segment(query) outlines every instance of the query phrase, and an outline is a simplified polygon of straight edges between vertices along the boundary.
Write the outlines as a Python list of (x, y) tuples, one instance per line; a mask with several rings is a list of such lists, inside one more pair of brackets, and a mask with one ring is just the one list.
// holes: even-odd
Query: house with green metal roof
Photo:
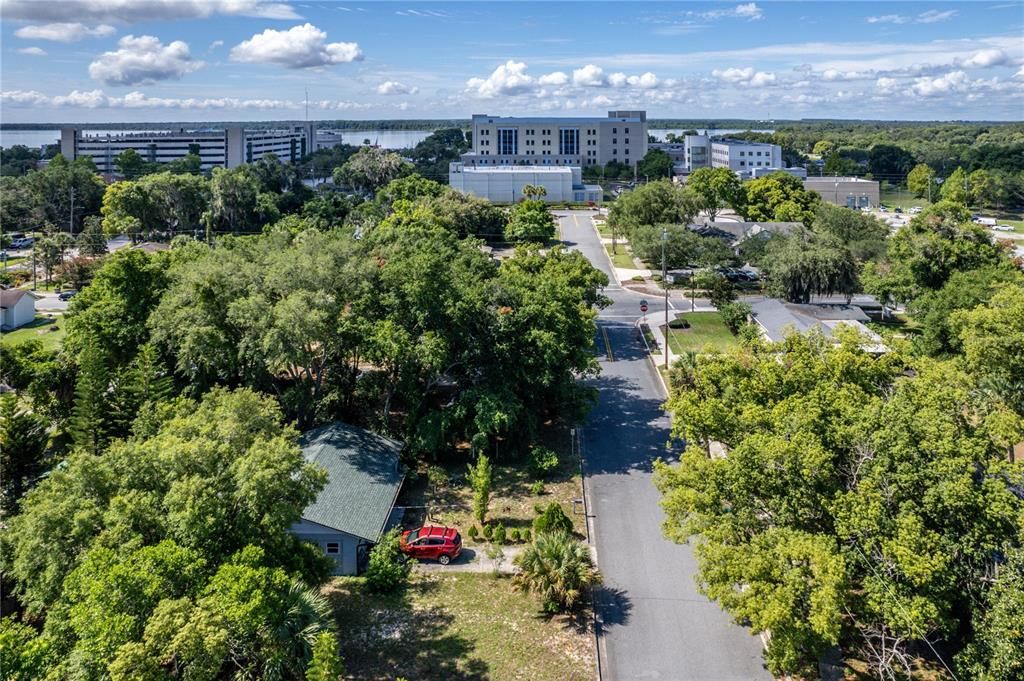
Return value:
[(335, 575), (355, 575), (365, 566), (369, 550), (389, 527), (397, 497), (404, 479), (404, 471), (400, 461), (401, 443), (352, 425), (340, 422), (335, 422), (304, 433), (300, 441), (305, 459), (327, 471), (328, 480), (314, 502), (306, 508), (300, 521), (292, 525), (291, 532), (300, 539), (318, 545), (324, 553), (335, 561)]

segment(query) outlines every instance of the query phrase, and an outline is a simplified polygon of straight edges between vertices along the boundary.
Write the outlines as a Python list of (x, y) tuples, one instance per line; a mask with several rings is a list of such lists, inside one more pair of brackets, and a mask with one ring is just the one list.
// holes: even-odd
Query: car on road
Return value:
[(1007, 225), (996, 225), (990, 228), (997, 231), (1006, 232), (1014, 232), (1014, 227)]
[(400, 547), (403, 553), (413, 558), (435, 560), (442, 565), (447, 565), (461, 554), (462, 542), (459, 532), (453, 527), (427, 525), (417, 529), (409, 530), (403, 533), (400, 540)]
[(901, 214), (903, 213), (903, 209), (900, 207), (896, 207), (893, 211), (897, 214)]
[(68, 301), (75, 296), (79, 292), (76, 290), (67, 290), (59, 293), (57, 298), (61, 301)]
[(20, 239), (16, 239), (11, 242), (11, 249), (24, 249), (29, 248), (33, 245), (34, 241), (34, 237), (25, 237)]
[(914, 206), (909, 209), (910, 214), (917, 214), (922, 212), (922, 208), (918, 206)]

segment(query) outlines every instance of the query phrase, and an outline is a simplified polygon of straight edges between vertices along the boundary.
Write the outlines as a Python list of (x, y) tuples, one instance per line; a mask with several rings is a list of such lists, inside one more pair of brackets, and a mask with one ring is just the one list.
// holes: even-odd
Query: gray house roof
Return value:
[(705, 218), (702, 223), (696, 223), (690, 226), (694, 231), (708, 236), (731, 237), (735, 243), (764, 232), (770, 232), (782, 234), (788, 234), (803, 227), (802, 223), (796, 222), (741, 222), (721, 220), (713, 222)]
[(402, 447), (401, 443), (346, 423), (336, 422), (304, 433), (300, 441), (306, 460), (327, 470), (328, 482), (315, 501), (303, 511), (303, 519), (374, 542), (378, 540), (391, 512), (404, 478), (399, 456)]
[(34, 300), (39, 297), (29, 291), (22, 289), (12, 289), (4, 289), (0, 290), (0, 309), (9, 309), (14, 307), (23, 297), (27, 296)]
[(831, 336), (831, 326), (828, 322), (838, 321), (861, 322), (869, 320), (868, 316), (858, 307), (851, 305), (822, 305), (810, 304), (806, 305), (785, 303), (777, 299), (768, 299), (751, 304), (754, 321), (763, 328), (767, 337), (773, 341), (782, 341), (789, 330), (804, 333), (813, 328), (818, 328), (827, 336)]

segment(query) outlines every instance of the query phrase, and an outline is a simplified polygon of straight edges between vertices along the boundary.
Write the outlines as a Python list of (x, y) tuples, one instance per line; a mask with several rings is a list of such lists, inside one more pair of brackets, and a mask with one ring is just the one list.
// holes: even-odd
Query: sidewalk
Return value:
[[(645, 268), (624, 268), (615, 266), (614, 262), (609, 258), (617, 279), (620, 283), (624, 284), (630, 281), (635, 277), (649, 278), (652, 274), (652, 270)], [(602, 246), (607, 246), (613, 243), (612, 238), (602, 237), (599, 236)], [(617, 246), (628, 246), (628, 241), (620, 237), (616, 240)], [(636, 262), (636, 258), (632, 259)]]

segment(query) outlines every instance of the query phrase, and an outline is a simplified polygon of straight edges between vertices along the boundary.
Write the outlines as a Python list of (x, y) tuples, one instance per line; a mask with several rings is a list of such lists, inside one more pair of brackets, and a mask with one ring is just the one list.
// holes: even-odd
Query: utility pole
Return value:
[(33, 238), (32, 251), (32, 275), (33, 281), (32, 290), (35, 291), (37, 290), (37, 284), (36, 261), (36, 243), (35, 238)]
[(668, 235), (667, 229), (663, 228), (661, 237), (662, 243), (662, 282), (665, 293), (664, 307), (665, 324), (664, 335), (665, 339), (664, 358), (664, 365), (666, 369), (669, 367), (669, 336), (670, 332), (669, 325), (669, 293), (667, 277), (666, 250)]

